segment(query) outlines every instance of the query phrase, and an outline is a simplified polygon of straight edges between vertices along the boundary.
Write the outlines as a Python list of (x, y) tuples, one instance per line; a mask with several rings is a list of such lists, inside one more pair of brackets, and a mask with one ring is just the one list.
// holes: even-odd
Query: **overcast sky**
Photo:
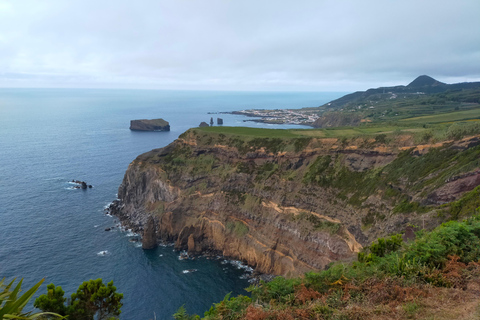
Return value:
[(223, 0), (139, 0), (135, 1), (113, 0), (0, 0), (0, 87), (62, 87), (219, 90), (302, 91), (354, 91), (387, 85), (407, 84), (419, 75), (426, 74), (444, 82), (480, 81), (480, 0), (354, 0), (350, 1), (296, 0)]

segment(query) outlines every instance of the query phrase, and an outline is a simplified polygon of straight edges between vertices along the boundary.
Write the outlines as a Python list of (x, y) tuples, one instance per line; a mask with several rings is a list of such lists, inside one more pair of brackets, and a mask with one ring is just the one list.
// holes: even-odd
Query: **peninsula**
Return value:
[(159, 118), (160, 119), (153, 119), (149, 120), (147, 119), (135, 120), (131, 120), (130, 125), (130, 130), (137, 131), (170, 131), (170, 127), (169, 122), (168, 122), (163, 119)]

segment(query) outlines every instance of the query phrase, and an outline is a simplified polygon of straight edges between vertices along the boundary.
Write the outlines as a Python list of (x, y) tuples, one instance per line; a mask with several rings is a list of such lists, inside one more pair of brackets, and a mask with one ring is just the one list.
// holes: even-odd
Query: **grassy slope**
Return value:
[[(378, 240), (359, 255), (359, 261), (348, 264), (336, 263), (326, 271), (318, 273), (307, 273), (304, 277), (287, 280), (277, 276), (273, 281), (250, 287), (252, 298), (241, 296), (232, 298), (228, 296), (205, 313), (204, 319), (342, 319), (477, 319), (480, 315), (480, 299), (476, 293), (480, 286), (480, 215), (461, 222), (454, 221), (441, 225), (431, 232), (418, 232), (417, 237), (413, 242), (403, 243), (400, 235)], [(183, 309), (183, 314), (176, 314), (176, 319), (194, 319), (200, 317), (186, 315)]]

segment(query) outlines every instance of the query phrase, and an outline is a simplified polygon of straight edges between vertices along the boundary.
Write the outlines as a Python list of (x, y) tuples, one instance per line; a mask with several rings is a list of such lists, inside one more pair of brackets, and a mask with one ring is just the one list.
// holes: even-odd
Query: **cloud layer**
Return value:
[(0, 87), (88, 87), (216, 90), (275, 90), (352, 91), (387, 85), (406, 84), (420, 74), (427, 74), (444, 82), (480, 81), (480, 2), (476, 0), (451, 1), (439, 0), (413, 1), (409, 0), (397, 1), (268, 1), (187, 0), (99, 1), (85, 0), (81, 1), (45, 0), (40, 2), (23, 0), (0, 0)]

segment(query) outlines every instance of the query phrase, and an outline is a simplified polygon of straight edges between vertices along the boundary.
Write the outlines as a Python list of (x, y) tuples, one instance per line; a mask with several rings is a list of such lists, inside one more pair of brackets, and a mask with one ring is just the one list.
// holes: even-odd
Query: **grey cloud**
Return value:
[[(59, 79), (68, 78), (67, 86), (154, 88), (163, 89), (277, 90), (337, 90), (341, 91), (362, 90), (372, 86), (407, 83), (420, 74), (428, 74), (441, 80), (452, 79), (480, 80), (480, 22), (477, 18), (480, 6), (477, 0), (453, 1), (299, 1), (295, 3), (289, 1), (263, 2), (250, 0), (242, 1), (159, 1), (147, 0), (134, 3), (125, 1), (72, 1), (48, 0), (41, 2), (18, 0), (0, 2), (0, 40), (0, 72), (29, 75), (36, 80), (30, 85), (51, 86), (62, 84)], [(6, 84), (6, 76), (0, 76), (0, 84)], [(27, 77), (21, 84), (29, 83)]]

